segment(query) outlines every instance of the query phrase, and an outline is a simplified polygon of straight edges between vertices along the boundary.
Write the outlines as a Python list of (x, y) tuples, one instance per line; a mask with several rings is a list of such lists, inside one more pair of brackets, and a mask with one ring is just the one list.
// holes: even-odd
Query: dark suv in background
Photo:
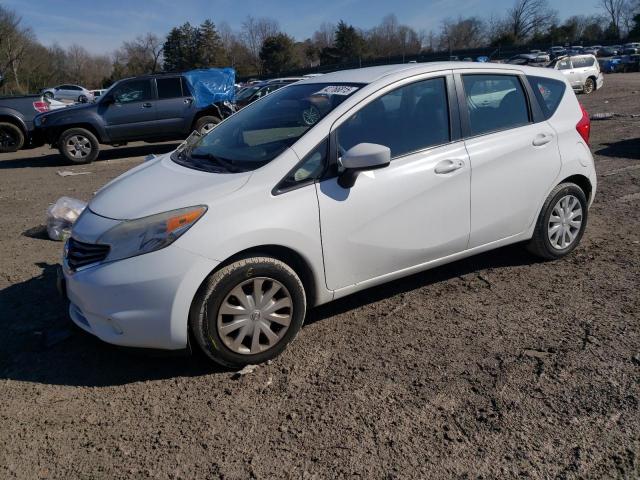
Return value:
[(225, 100), (199, 107), (189, 82), (183, 74), (160, 74), (125, 79), (116, 83), (94, 103), (72, 107), (39, 115), (34, 120), (35, 125), (46, 142), (59, 149), (62, 155), (74, 163), (90, 163), (98, 157), (99, 144), (122, 145), (130, 141), (144, 141), (151, 142), (184, 139), (194, 130), (206, 133), (222, 120), (233, 113), (233, 105)]

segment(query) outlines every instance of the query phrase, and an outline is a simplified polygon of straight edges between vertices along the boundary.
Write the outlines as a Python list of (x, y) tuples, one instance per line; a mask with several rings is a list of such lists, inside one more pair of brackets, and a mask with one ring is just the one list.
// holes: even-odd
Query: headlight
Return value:
[(201, 218), (207, 209), (204, 205), (179, 209), (134, 220), (124, 221), (107, 231), (98, 239), (97, 243), (110, 245), (111, 249), (105, 261), (114, 261), (148, 253), (161, 249), (171, 244), (182, 235)]

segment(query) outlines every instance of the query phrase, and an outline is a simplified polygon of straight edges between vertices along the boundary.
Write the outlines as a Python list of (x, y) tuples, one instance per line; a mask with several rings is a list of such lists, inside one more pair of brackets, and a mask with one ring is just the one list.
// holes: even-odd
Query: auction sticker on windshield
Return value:
[(314, 95), (324, 94), (329, 95), (349, 95), (358, 89), (359, 87), (344, 85), (330, 85), (325, 87), (319, 91), (314, 93)]

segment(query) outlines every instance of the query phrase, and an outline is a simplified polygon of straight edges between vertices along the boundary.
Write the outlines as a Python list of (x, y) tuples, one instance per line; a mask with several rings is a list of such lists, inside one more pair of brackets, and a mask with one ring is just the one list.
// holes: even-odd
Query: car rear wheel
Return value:
[(590, 94), (594, 91), (595, 87), (595, 84), (592, 78), (588, 78), (585, 82), (584, 86), (583, 91), (586, 94)]
[(562, 183), (553, 189), (547, 198), (540, 213), (533, 235), (528, 247), (531, 252), (544, 259), (555, 259), (563, 257), (576, 248), (582, 237), (587, 224), (588, 211), (587, 200), (583, 191), (578, 185), (571, 183)]
[(221, 122), (220, 118), (213, 116), (204, 116), (199, 118), (196, 122), (195, 126), (195, 130), (199, 132), (200, 134), (205, 135), (211, 131), (217, 124)]
[(279, 355), (294, 338), (302, 326), (306, 311), (306, 298), (303, 285), (294, 270), (284, 263), (272, 257), (250, 257), (233, 263), (213, 273), (203, 285), (196, 296), (190, 312), (190, 327), (197, 344), (208, 358), (226, 367), (237, 368), (245, 365), (262, 363)]
[(88, 101), (88, 97), (85, 95), (80, 95), (78, 98), (78, 102), (81, 103), (87, 103)]
[(90, 163), (97, 158), (99, 151), (99, 143), (95, 136), (88, 130), (80, 128), (73, 128), (66, 131), (60, 136), (59, 143), (59, 149), (63, 156), (72, 163), (81, 164)]
[(25, 137), (21, 129), (17, 126), (11, 123), (5, 122), (0, 122), (0, 152), (2, 153), (15, 152), (24, 146)]

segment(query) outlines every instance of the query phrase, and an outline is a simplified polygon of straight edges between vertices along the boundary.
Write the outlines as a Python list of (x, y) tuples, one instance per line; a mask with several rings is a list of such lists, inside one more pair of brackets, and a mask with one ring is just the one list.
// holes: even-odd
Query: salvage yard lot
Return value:
[[(603, 90), (579, 98), (590, 113), (617, 113), (612, 119), (592, 122), (592, 145), (599, 177), (598, 191), (581, 246), (564, 260), (541, 263), (518, 246), (504, 248), (353, 295), (312, 311), (296, 342), (275, 361), (239, 378), (228, 371), (212, 369), (199, 359), (159, 356), (110, 347), (70, 327), (55, 288), (55, 268), (63, 244), (47, 240), (43, 226), (47, 206), (63, 194), (87, 200), (104, 183), (141, 162), (145, 155), (170, 151), (176, 144), (137, 144), (105, 150), (96, 164), (69, 167), (49, 148), (0, 155), (0, 416), (0, 478), (331, 478), (359, 476), (363, 478), (503, 478), (521, 474), (536, 478), (635, 478), (640, 475), (640, 292), (640, 116), (640, 83), (640, 73), (606, 76)], [(90, 174), (62, 177), (57, 173), (64, 170)]]

